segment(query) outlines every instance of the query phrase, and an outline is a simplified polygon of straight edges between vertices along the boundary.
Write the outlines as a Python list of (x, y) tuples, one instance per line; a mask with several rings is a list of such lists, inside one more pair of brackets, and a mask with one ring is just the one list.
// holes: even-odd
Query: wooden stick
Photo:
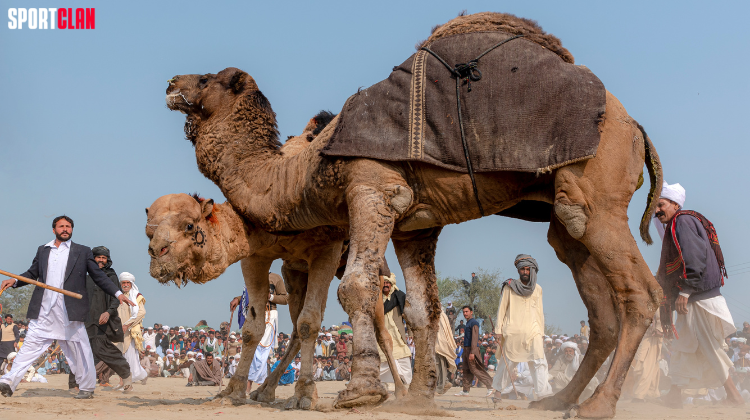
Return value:
[(72, 292), (51, 286), (45, 284), (37, 281), (33, 280), (17, 275), (1, 270), (0, 269), (0, 274), (13, 278), (17, 280), (32, 284), (42, 288), (50, 290), (78, 299), (82, 299), (82, 295), (77, 293)]

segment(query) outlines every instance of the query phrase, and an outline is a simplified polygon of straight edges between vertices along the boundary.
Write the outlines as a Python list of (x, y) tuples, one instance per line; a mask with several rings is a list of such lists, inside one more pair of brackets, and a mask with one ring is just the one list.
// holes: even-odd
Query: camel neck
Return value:
[(276, 134), (275, 120), (266, 113), (250, 111), (236, 114), (215, 122), (209, 120), (200, 130), (195, 149), (199, 170), (217, 185), (236, 211), (265, 230), (277, 232), (303, 230), (320, 225), (319, 221), (309, 218), (310, 212), (297, 210), (306, 203), (307, 192), (304, 186), (308, 185), (321, 159), (318, 152), (324, 143), (315, 140), (302, 152), (292, 156), (284, 156), (279, 149)]

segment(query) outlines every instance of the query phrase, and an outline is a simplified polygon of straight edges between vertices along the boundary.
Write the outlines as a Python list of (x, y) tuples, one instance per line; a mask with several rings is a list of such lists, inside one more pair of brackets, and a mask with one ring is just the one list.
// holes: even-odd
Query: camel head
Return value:
[(227, 267), (245, 256), (247, 244), (244, 230), (239, 226), (240, 232), (228, 233), (233, 229), (238, 229), (238, 222), (229, 217), (239, 218), (228, 205), (217, 205), (211, 200), (185, 194), (171, 194), (160, 197), (146, 210), (147, 216), (146, 234), (150, 240), (148, 252), (151, 257), (150, 274), (162, 284), (173, 282), (179, 286), (185, 285), (189, 282), (204, 283), (218, 277)]
[(233, 114), (247, 121), (249, 112), (251, 120), (255, 120), (259, 115), (261, 121), (270, 125), (271, 136), (277, 136), (275, 115), (268, 100), (259, 89), (254, 79), (244, 71), (231, 67), (223, 70), (216, 74), (195, 74), (175, 76), (168, 81), (169, 85), (166, 91), (166, 104), (169, 109), (179, 111), (187, 115), (185, 127), (186, 138), (195, 144), (202, 125), (215, 121), (224, 121), (226, 117)]

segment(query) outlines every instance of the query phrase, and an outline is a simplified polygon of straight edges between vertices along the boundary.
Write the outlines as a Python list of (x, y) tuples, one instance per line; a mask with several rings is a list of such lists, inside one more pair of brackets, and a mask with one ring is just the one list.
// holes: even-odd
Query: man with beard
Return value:
[[(89, 274), (86, 278), (86, 286), (88, 294), (90, 308), (85, 324), (95, 363), (97, 365), (101, 362), (112, 370), (122, 379), (124, 384), (123, 389), (124, 393), (130, 393), (132, 389), (130, 367), (120, 351), (113, 343), (119, 343), (123, 341), (123, 331), (121, 321), (117, 311), (120, 304), (118, 300), (106, 294), (94, 281)], [(112, 268), (112, 262), (109, 249), (103, 246), (92, 248), (94, 260), (102, 271), (107, 275), (112, 283), (120, 290), (120, 285), (117, 275)], [(69, 376), (69, 388), (72, 390), (78, 387), (75, 376), (72, 372)], [(109, 377), (100, 365), (99, 370), (104, 378)]]
[[(660, 233), (664, 231), (660, 265), (656, 276), (666, 296), (661, 309), (661, 318), (667, 333), (676, 330), (669, 370), (672, 387), (664, 402), (672, 408), (682, 408), (681, 389), (716, 388), (723, 385), (727, 394), (727, 402), (731, 405), (743, 405), (744, 401), (735, 386), (730, 374), (733, 366), (725, 351), (724, 338), (734, 333), (736, 329), (725, 300), (720, 291), (726, 272), (723, 256), (716, 231), (712, 223), (699, 213), (682, 209), (685, 199), (685, 189), (678, 184), (669, 185), (665, 181), (657, 207), (656, 217), (662, 226), (656, 225)], [(672, 313), (676, 309), (677, 317), (673, 327), (672, 323)]]
[[(116, 297), (120, 302), (132, 303), (99, 267), (90, 248), (71, 242), (74, 223), (67, 215), (54, 218), (52, 225), (55, 239), (39, 247), (30, 268), (20, 276), (37, 280), (48, 285), (82, 293), (84, 299), (80, 300), (36, 286), (28, 307), (27, 318), (31, 319), (25, 343), (18, 353), (12, 370), (0, 379), (0, 393), (7, 397), (11, 396), (33, 362), (56, 340), (64, 353), (80, 389), (77, 399), (92, 399), (96, 383), (95, 365), (85, 323), (90, 313), (89, 294), (85, 274), (89, 274), (94, 283), (108, 295)], [(22, 287), (29, 284), (9, 278), (2, 283), (2, 290), (12, 287)]]
[(495, 333), (501, 353), (498, 357), (498, 367), (493, 382), (496, 400), (501, 397), (501, 391), (511, 384), (514, 380), (516, 364), (526, 361), (532, 377), (534, 399), (538, 400), (552, 393), (548, 381), (548, 365), (545, 356), (543, 343), (544, 321), (542, 288), (537, 283), (538, 263), (530, 255), (520, 254), (515, 259), (514, 263), (521, 279), (510, 279), (504, 282), (501, 291), (501, 298), (495, 328)]
[(207, 352), (205, 359), (198, 360), (190, 366), (190, 376), (187, 386), (219, 386), (222, 382), (222, 369), (219, 362), (215, 360), (213, 354)]
[[(580, 353), (577, 344), (571, 341), (561, 344), (562, 353), (549, 373), (552, 390), (556, 393), (560, 391), (568, 385), (578, 369), (583, 356)], [(599, 383), (597, 378), (594, 376), (582, 393), (579, 400), (583, 401), (587, 399), (592, 395)]]
[[(408, 386), (412, 378), (411, 351), (407, 344), (406, 335), (402, 316), (405, 304), (406, 295), (395, 286), (396, 281), (395, 274), (391, 273), (385, 261), (381, 272), (383, 288), (382, 289), (385, 327), (392, 339), (392, 353), (398, 373), (402, 383)], [(380, 369), (380, 380), (385, 383), (395, 383), (384, 351), (378, 345), (378, 350), (381, 362)]]

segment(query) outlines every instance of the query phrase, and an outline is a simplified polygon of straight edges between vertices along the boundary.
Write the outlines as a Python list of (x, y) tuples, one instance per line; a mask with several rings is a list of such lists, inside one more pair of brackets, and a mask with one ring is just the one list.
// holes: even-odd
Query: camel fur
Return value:
[[(377, 349), (373, 337), (379, 279), (377, 274), (389, 239), (393, 242), (407, 285), (406, 319), (416, 343), (415, 370), (407, 401), (432, 405), (435, 385), (434, 340), (438, 330), (439, 303), (433, 259), (441, 227), (482, 217), (476, 207), (464, 204), (475, 201), (470, 176), (420, 163), (403, 163), (350, 158), (328, 159), (319, 155), (337, 124), (336, 118), (300, 153), (285, 158), (278, 145), (275, 115), (252, 76), (232, 67), (215, 74), (177, 76), (169, 82), (166, 101), (169, 108), (187, 113), (186, 132), (194, 144), (199, 170), (218, 185), (234, 209), (261, 230), (280, 233), (304, 232), (324, 225), (348, 229), (350, 240), (347, 268), (337, 294), (355, 330), (352, 379), (335, 401), (339, 408), (358, 403), (379, 389)], [(559, 259), (569, 266), (588, 312), (591, 325), (591, 344), (578, 372), (566, 388), (554, 396), (534, 403), (535, 408), (562, 410), (576, 408), (577, 416), (593, 418), (613, 417), (623, 381), (643, 335), (660, 303), (662, 292), (641, 255), (627, 225), (627, 209), (635, 190), (639, 187), (645, 162), (653, 184), (642, 220), (649, 220), (655, 208), (654, 192), (662, 183), (661, 167), (653, 144), (614, 96), (607, 91), (605, 113), (599, 123), (601, 139), (596, 156), (545, 173), (491, 172), (475, 174), (479, 195), (487, 214), (496, 214), (518, 208), (547, 213), (550, 224), (548, 239)], [(615, 351), (608, 374), (591, 398), (576, 406), (580, 394), (611, 351)], [(460, 17), (463, 31), (487, 30), (487, 14)], [(648, 224), (641, 224), (641, 238), (650, 243)], [(502, 22), (509, 15), (496, 15), (494, 19)]]

